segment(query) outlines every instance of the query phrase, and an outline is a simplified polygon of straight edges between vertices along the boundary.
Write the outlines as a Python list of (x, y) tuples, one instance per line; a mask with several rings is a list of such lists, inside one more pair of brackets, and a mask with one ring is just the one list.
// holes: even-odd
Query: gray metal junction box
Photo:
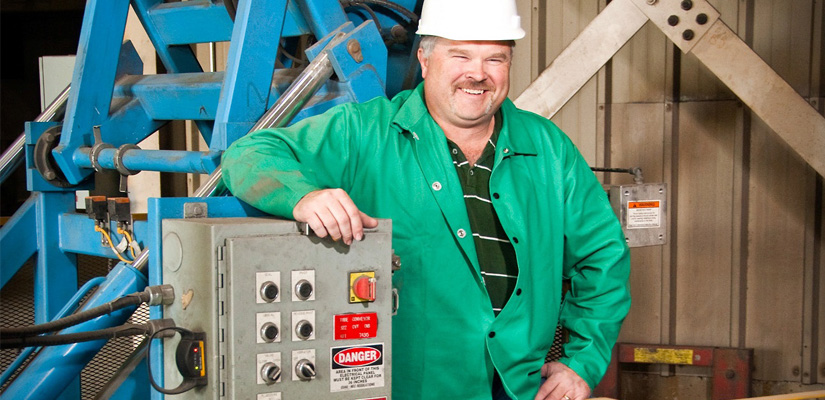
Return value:
[[(391, 221), (381, 220), (377, 229), (366, 231), (364, 241), (355, 241), (351, 246), (303, 233), (296, 222), (265, 218), (193, 218), (163, 220), (163, 281), (175, 287), (175, 303), (164, 307), (164, 318), (173, 318), (177, 326), (206, 333), (205, 359), (208, 384), (174, 397), (185, 399), (220, 398), (270, 400), (313, 399), (389, 399), (391, 391), (391, 319), (393, 311)], [(174, 359), (177, 338), (164, 340), (164, 387), (175, 388), (181, 381)]]

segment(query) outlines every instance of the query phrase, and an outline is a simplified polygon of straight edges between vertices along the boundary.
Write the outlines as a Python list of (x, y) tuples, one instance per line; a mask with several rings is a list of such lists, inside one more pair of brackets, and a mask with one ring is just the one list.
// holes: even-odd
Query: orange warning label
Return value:
[(631, 201), (627, 203), (626, 217), (626, 229), (639, 229), (660, 228), (662, 216), (660, 204), (661, 200), (649, 200)]
[(660, 202), (658, 201), (639, 201), (635, 202), (628, 202), (628, 209), (650, 208), (659, 208), (660, 206)]

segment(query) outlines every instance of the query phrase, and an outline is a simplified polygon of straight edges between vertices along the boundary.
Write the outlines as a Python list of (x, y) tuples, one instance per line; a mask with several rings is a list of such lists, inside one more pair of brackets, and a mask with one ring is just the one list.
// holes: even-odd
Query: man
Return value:
[[(328, 236), (349, 244), (362, 239), (364, 228), (375, 227), (375, 217), (393, 220), (393, 246), (405, 266), (393, 274), (393, 284), (400, 292), (400, 308), (393, 320), (393, 399), (521, 399), (584, 400), (602, 377), (621, 324), (629, 308), (629, 256), (622, 232), (599, 183), (571, 141), (549, 120), (516, 108), (507, 98), (513, 41), (524, 36), (513, 0), (427, 0), (424, 5), (418, 33), (424, 36), (418, 54), (424, 82), (413, 90), (400, 93), (391, 100), (380, 98), (361, 104), (346, 104), (287, 128), (255, 132), (231, 145), (223, 157), (224, 181), (236, 196), (269, 213), (308, 223), (318, 236)], [(571, 333), (560, 362), (543, 363), (559, 323)], [(562, 280), (569, 280), (572, 288), (561, 303)]]

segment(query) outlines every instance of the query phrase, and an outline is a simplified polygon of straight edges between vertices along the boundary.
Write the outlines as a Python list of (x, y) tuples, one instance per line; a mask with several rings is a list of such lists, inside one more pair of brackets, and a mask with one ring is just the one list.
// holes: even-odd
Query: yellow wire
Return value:
[(96, 225), (95, 227), (95, 231), (98, 232), (102, 233), (106, 238), (108, 242), (110, 247), (117, 256), (121, 261), (128, 264), (132, 264), (132, 261), (128, 260), (121, 256), (121, 255), (116, 249), (114, 246), (110, 236), (108, 232)]
[(123, 230), (122, 228), (118, 227), (117, 230), (118, 233), (126, 236), (127, 239), (129, 244), (130, 253), (131, 253), (133, 258), (137, 258), (136, 257), (135, 251), (131, 244), (133, 241), (133, 239), (130, 234), (127, 230)]

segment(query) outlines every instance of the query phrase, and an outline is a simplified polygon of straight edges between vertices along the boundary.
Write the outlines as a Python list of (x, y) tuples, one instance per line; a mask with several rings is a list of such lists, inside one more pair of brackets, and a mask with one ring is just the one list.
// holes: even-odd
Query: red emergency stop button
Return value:
[(350, 303), (361, 302), (371, 302), (376, 300), (376, 280), (374, 272), (360, 272), (358, 273), (351, 273), (350, 280)]

